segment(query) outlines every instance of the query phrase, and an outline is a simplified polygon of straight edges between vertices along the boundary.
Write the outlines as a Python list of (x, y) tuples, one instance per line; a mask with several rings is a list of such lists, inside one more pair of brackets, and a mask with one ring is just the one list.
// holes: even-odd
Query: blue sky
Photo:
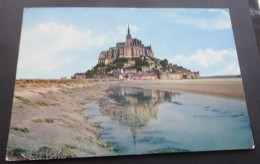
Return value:
[(98, 59), (100, 52), (115, 46), (117, 42), (124, 42), (127, 31), (127, 25), (129, 24), (132, 37), (139, 39), (146, 45), (151, 45), (156, 58), (167, 59), (174, 64), (180, 65), (194, 71), (200, 71), (201, 76), (226, 75), (236, 75), (240, 74), (233, 34), (228, 10), (220, 9), (178, 9), (170, 8), (166, 9), (126, 8), (26, 8), (24, 12), (21, 38), (18, 62), (17, 79), (26, 78), (42, 78), (53, 79), (51, 78), (69, 77), (77, 72), (84, 72), (97, 64)]

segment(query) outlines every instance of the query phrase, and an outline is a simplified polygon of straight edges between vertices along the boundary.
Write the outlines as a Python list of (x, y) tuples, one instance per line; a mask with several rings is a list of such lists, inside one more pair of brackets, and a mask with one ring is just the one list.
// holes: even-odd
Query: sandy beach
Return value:
[[(101, 142), (99, 131), (102, 127), (98, 123), (88, 121), (88, 117), (83, 114), (86, 103), (95, 101), (100, 102), (104, 101), (108, 102), (106, 108), (111, 110), (117, 106), (117, 103), (110, 99), (106, 90), (112, 86), (125, 86), (179, 92), (188, 92), (221, 96), (244, 100), (244, 94), (241, 78), (235, 78), (233, 79), (209, 79), (187, 80), (180, 80), (128, 81), (120, 81), (98, 82), (91, 80), (72, 81), (67, 83), (17, 83), (15, 87), (9, 138), (8, 145), (7, 156), (8, 160), (14, 160), (19, 159), (23, 160), (30, 159), (38, 159), (43, 157), (23, 156), (21, 154), (30, 154), (30, 152), (40, 152), (39, 149), (44, 147), (51, 148), (56, 151), (62, 152), (62, 155), (55, 158), (78, 157), (85, 157), (111, 155), (113, 154), (105, 143)], [(14, 152), (19, 150), (20, 152)]]

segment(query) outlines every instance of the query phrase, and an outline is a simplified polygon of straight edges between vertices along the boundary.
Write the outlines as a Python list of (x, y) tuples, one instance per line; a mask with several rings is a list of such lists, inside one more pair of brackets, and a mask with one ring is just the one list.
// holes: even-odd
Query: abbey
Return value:
[(151, 46), (144, 46), (142, 43), (142, 41), (132, 37), (130, 33), (129, 26), (128, 27), (128, 32), (126, 36), (126, 42), (117, 43), (116, 46), (117, 47), (112, 47), (107, 51), (102, 51), (99, 56), (98, 62), (99, 64), (101, 63), (108, 64), (112, 63), (115, 59), (120, 58), (126, 58), (145, 57), (150, 57), (154, 58), (154, 54), (152, 50)]

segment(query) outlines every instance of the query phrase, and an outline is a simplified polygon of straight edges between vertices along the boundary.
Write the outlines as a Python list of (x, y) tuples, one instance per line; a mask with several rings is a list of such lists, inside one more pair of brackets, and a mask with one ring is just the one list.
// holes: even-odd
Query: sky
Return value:
[(200, 71), (200, 76), (233, 75), (239, 75), (240, 71), (238, 61), (230, 17), (228, 10), (220, 9), (188, 9), (166, 8), (80, 8), (26, 8), (24, 11), (21, 37), (18, 61), (17, 74), (17, 79), (37, 78), (38, 79), (58, 79), (62, 77), (70, 78), (75, 72), (85, 72), (97, 64), (100, 52), (115, 46), (117, 42), (125, 42), (128, 24), (129, 24), (132, 38), (140, 39), (146, 47), (151, 45), (156, 58), (165, 59), (174, 64), (180, 65), (193, 71)]

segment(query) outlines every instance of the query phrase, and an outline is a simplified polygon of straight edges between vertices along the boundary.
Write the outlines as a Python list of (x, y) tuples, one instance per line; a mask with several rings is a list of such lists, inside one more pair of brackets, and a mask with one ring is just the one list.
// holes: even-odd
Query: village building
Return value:
[(136, 73), (137, 71), (135, 67), (128, 67), (123, 69), (125, 73)]
[(130, 67), (134, 67), (135, 65), (135, 61), (131, 60), (129, 60), (129, 61), (124, 63), (124, 67), (122, 68)]
[(128, 27), (128, 32), (126, 36), (126, 42), (117, 43), (116, 46), (117, 47), (112, 47), (107, 51), (102, 51), (99, 56), (98, 63), (110, 64), (111, 63), (116, 59), (119, 58), (131, 58), (150, 57), (154, 58), (154, 54), (152, 50), (151, 46), (144, 46), (144, 45), (141, 40), (136, 39), (131, 37), (129, 26)]
[(113, 76), (116, 78), (120, 79), (124, 79), (126, 75), (125, 74), (123, 69), (117, 69), (113, 71)]
[(188, 79), (198, 79), (200, 78), (199, 71), (197, 72), (182, 72), (184, 73), (180, 72), (175, 73), (165, 72), (160, 72), (159, 75), (159, 79), (169, 80), (173, 80)]
[(141, 68), (143, 72), (146, 72), (151, 70), (149, 66), (142, 66)]
[(175, 73), (161, 72), (159, 75), (159, 79), (170, 80), (178, 80), (183, 79), (182, 73)]
[(70, 78), (73, 79), (86, 79), (86, 74), (84, 73), (76, 73)]
[(141, 72), (140, 72), (133, 74), (131, 77), (131, 79), (136, 80), (154, 80), (158, 79), (158, 74), (157, 74), (153, 72), (147, 73)]
[(200, 78), (199, 71), (197, 72), (187, 72), (183, 73), (183, 78), (186, 79), (199, 79)]

